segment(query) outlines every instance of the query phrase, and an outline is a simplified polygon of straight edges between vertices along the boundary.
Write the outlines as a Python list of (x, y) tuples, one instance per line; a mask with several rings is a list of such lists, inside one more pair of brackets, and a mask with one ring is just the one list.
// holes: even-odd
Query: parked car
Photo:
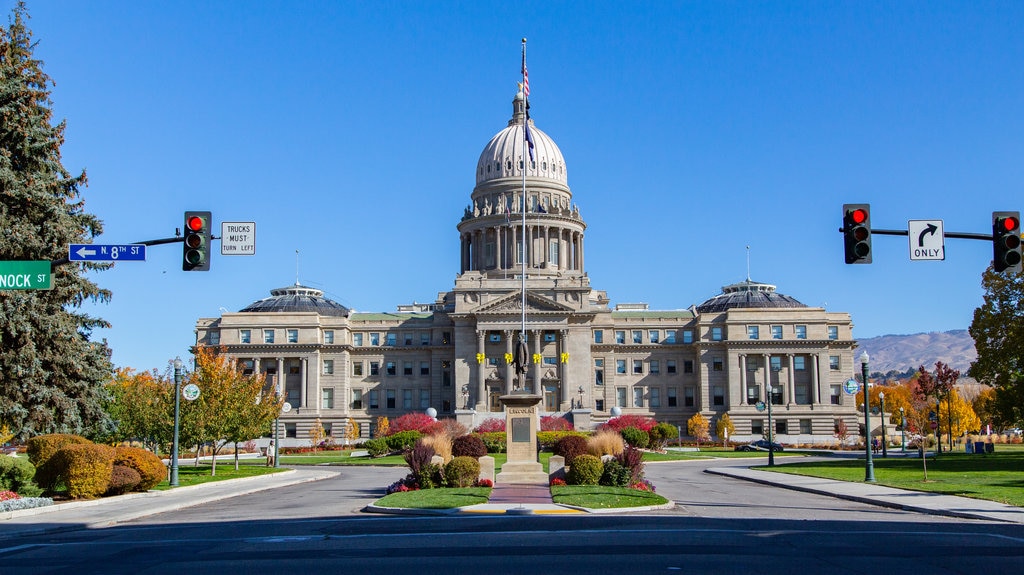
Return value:
[[(739, 445), (735, 447), (735, 451), (769, 451), (769, 441), (762, 439), (743, 445)], [(777, 452), (785, 451), (782, 445), (773, 441), (771, 444), (772, 451)]]

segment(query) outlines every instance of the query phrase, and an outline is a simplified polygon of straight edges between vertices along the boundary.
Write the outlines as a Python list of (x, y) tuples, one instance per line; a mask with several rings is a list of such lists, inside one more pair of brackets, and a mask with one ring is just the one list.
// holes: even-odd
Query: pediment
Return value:
[[(520, 315), (523, 309), (521, 293), (513, 293), (477, 308), (473, 313), (480, 315), (507, 315), (511, 314)], [(526, 311), (527, 315), (535, 313), (574, 313), (574, 309), (542, 296), (527, 292)]]

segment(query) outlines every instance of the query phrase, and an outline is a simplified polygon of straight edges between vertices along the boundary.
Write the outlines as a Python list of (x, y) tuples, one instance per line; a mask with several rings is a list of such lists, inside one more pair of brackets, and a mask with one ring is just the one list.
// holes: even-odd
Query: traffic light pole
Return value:
[[(184, 236), (175, 236), (177, 237), (156, 239), (137, 242), (132, 242), (135, 244), (150, 246), (176, 243), (180, 243), (184, 242)], [(68, 257), (65, 257), (51, 262), (51, 271), (55, 270), (59, 266), (71, 263)], [(216, 236), (211, 236), (211, 239), (218, 240), (222, 238)]]
[[(957, 232), (944, 232), (943, 236), (947, 238), (962, 239), (967, 239), (982, 240), (991, 242), (994, 238), (992, 234), (967, 233)], [(872, 234), (882, 235), (905, 236), (909, 236), (909, 230), (896, 230), (874, 229), (870, 230)], [(839, 232), (842, 233), (846, 230), (839, 228)]]

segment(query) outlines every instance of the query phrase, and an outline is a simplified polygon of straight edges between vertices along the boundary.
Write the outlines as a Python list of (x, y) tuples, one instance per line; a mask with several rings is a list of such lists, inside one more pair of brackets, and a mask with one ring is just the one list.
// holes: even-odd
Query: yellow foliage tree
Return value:
[(710, 440), (709, 432), (710, 426), (710, 421), (698, 412), (688, 420), (687, 425), (688, 434), (697, 439), (698, 448), (702, 439), (706, 442)]
[(114, 428), (106, 439), (112, 442), (129, 441), (140, 441), (155, 453), (159, 453), (161, 445), (170, 444), (173, 427), (173, 410), (174, 388), (173, 381), (154, 372), (136, 372), (129, 368), (119, 368), (114, 371), (113, 378), (104, 386), (107, 393), (106, 408), (115, 424)]
[(346, 441), (346, 446), (348, 443), (358, 441), (360, 433), (358, 424), (353, 419), (349, 418), (347, 421), (345, 429), (344, 437)]
[(312, 444), (313, 450), (316, 451), (321, 443), (324, 441), (325, 435), (325, 431), (319, 416), (315, 421), (309, 432), (309, 436)]
[(10, 441), (15, 435), (11, 430), (9, 424), (5, 423), (0, 424), (0, 445), (3, 445)]
[(385, 416), (379, 416), (376, 420), (374, 435), (374, 437), (383, 437), (388, 435), (389, 427), (389, 419)]
[(735, 426), (730, 417), (726, 412), (718, 420), (716, 424), (716, 434), (723, 441), (723, 446), (727, 446), (728, 438), (735, 434)]
[(949, 414), (949, 418), (940, 418), (940, 432), (950, 434), (954, 437), (958, 437), (968, 432), (978, 432), (981, 427), (981, 422), (970, 403), (964, 400), (959, 394), (956, 388), (953, 388), (942, 401), (940, 407), (942, 414)]

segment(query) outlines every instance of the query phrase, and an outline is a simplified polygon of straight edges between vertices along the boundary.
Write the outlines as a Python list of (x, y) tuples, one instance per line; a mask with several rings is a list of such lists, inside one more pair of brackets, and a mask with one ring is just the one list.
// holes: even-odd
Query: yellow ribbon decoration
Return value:
[(511, 364), (513, 361), (513, 354), (511, 353), (506, 353), (505, 352), (504, 357), (506, 364)]
[(562, 352), (560, 357), (562, 365), (568, 363), (569, 357), (569, 353), (565, 352)]
[(534, 353), (532, 357), (533, 359), (533, 363), (538, 365), (541, 361), (541, 355), (538, 353)]
[(484, 353), (478, 353), (477, 352), (476, 357), (478, 364), (483, 364), (486, 359), (486, 357)]

